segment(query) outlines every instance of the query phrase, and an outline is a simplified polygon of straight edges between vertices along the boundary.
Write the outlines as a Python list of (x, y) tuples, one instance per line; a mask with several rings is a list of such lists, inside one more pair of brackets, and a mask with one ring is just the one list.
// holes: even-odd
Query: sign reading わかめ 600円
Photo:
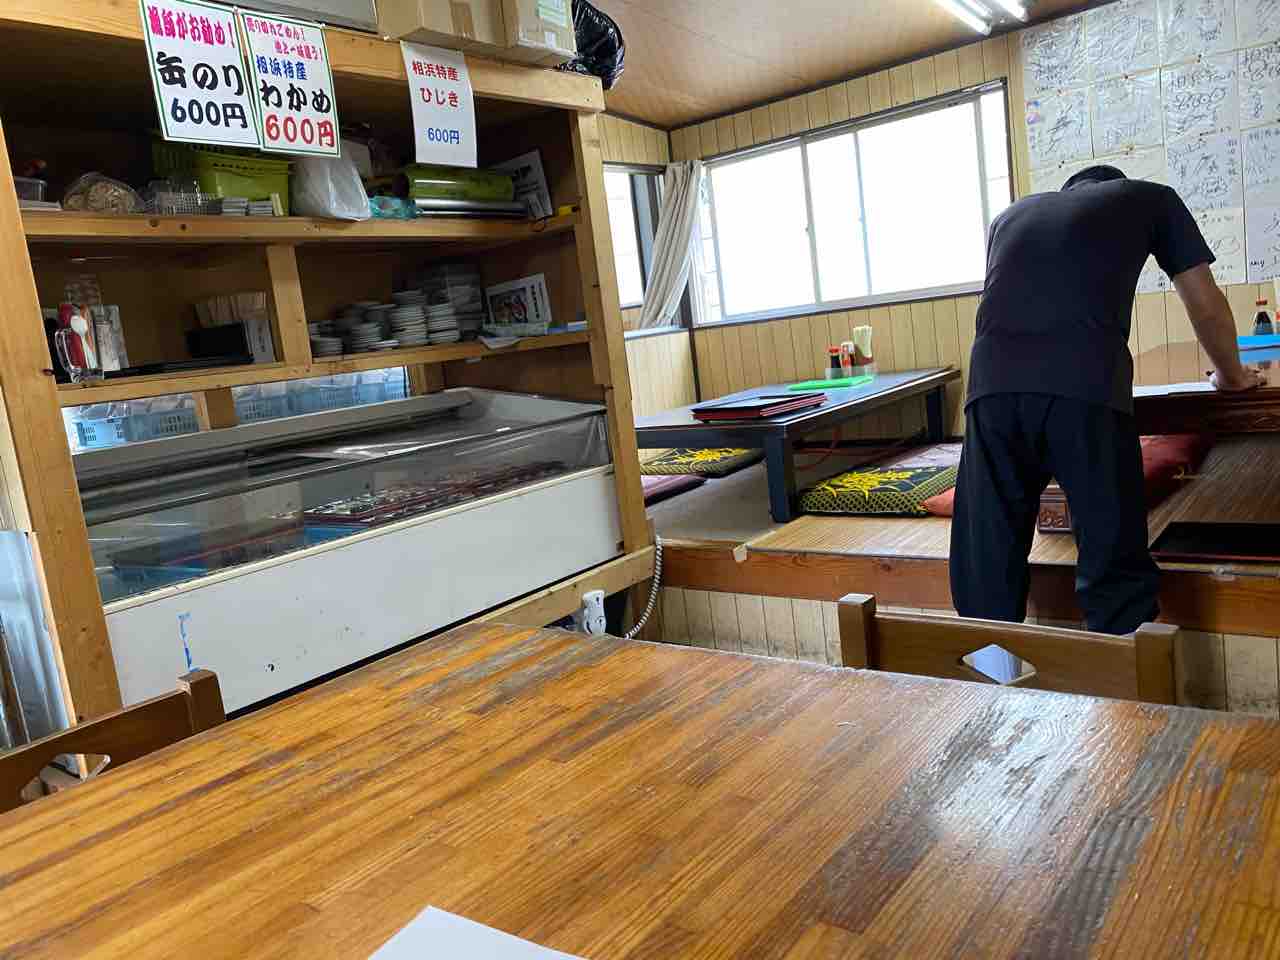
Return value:
[(260, 146), (260, 139), (253, 106), (253, 88), (246, 73), (234, 16), (230, 10), (195, 0), (140, 0), (140, 11), (150, 73), (164, 136), (168, 140), (235, 146)]
[(263, 148), (275, 152), (335, 156), (341, 153), (337, 109), (323, 28), (316, 24), (275, 16), (267, 16), (241, 11), (240, 18), (244, 33), (251, 75), (256, 86)]

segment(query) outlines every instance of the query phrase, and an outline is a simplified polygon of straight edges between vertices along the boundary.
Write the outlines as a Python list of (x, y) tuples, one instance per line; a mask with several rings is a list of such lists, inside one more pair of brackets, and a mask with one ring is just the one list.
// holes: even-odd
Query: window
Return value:
[(661, 177), (654, 171), (606, 165), (605, 172), (606, 195), (621, 305), (625, 308), (641, 306), (652, 263), (652, 252), (661, 193)]
[(919, 107), (810, 134), (709, 164), (700, 220), (700, 323), (811, 311), (816, 308), (860, 305), (973, 288), (984, 280), (986, 228), (1012, 200), (1004, 88), (978, 88)]

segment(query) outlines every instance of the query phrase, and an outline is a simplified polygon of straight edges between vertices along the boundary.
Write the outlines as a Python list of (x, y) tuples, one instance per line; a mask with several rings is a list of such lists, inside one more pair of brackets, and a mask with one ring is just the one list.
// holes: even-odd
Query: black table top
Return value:
[[(757, 442), (768, 436), (786, 436), (789, 432), (805, 433), (824, 428), (826, 424), (840, 422), (933, 390), (961, 377), (960, 371), (947, 367), (877, 374), (871, 382), (851, 388), (834, 388), (823, 391), (828, 398), (821, 406), (764, 420), (701, 422), (692, 416), (692, 408), (702, 403), (666, 411), (636, 420), (639, 447), (645, 448), (677, 446), (676, 435), (698, 430), (708, 442), (743, 442), (750, 446), (753, 439)], [(716, 399), (718, 403), (755, 398), (763, 395), (788, 393), (786, 384), (774, 384), (745, 390)]]

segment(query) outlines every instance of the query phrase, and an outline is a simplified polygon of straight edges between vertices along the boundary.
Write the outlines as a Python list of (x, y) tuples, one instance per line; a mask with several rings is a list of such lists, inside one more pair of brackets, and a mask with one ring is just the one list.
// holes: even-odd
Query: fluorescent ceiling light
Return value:
[(936, 3), (972, 29), (984, 35), (989, 35), (991, 31), (991, 24), (976, 15), (967, 7), (963, 5), (957, 0), (935, 0)]
[(1027, 12), (1023, 4), (1017, 0), (993, 0), (998, 6), (1012, 16), (1021, 21), (1027, 20)]

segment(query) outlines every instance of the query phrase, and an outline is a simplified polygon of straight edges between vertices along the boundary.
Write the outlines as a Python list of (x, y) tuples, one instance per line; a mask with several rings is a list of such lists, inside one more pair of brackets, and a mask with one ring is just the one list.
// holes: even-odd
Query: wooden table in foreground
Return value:
[(1273, 956), (1280, 950), (1280, 724), (1239, 716), (847, 670), (506, 626), (462, 629), (160, 753), (100, 780), (0, 818), (0, 957), (365, 957), (429, 904), (586, 958), (1080, 957)]

